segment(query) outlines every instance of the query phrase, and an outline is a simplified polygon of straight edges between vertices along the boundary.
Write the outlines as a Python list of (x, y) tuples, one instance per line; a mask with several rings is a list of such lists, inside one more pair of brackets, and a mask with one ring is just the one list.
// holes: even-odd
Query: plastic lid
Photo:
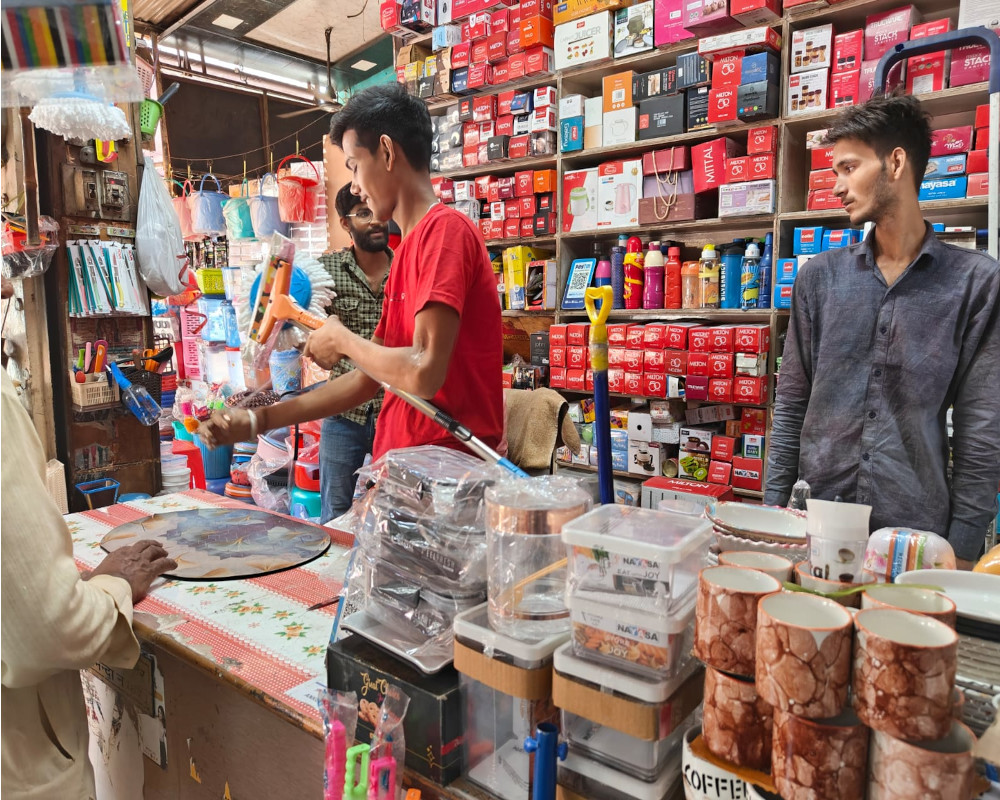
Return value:
[(700, 667), (700, 662), (692, 657), (685, 657), (678, 666), (673, 677), (658, 681), (648, 679), (607, 666), (583, 659), (573, 653), (571, 641), (555, 649), (553, 660), (554, 667), (560, 674), (581, 680), (599, 687), (603, 691), (626, 696), (650, 704), (666, 703)]
[(680, 254), (680, 248), (675, 246), (671, 246), (668, 250), (668, 257), (672, 258), (676, 256), (679, 260)]
[(668, 613), (664, 609), (664, 598), (628, 595), (620, 593), (577, 590), (567, 592), (566, 603), (572, 620), (575, 612), (607, 618), (627, 624), (635, 624), (652, 631), (658, 631), (668, 635), (681, 634), (692, 622), (694, 617), (696, 592), (692, 591), (680, 601), (680, 607)]
[(485, 494), (487, 524), (490, 529), (504, 533), (547, 535), (558, 534), (569, 521), (579, 517), (590, 509), (592, 502), (590, 494), (584, 490), (576, 479), (560, 476), (544, 476), (527, 480), (513, 480), (491, 487)]
[(705, 548), (712, 536), (712, 524), (703, 517), (663, 510), (654, 510), (615, 504), (598, 506), (592, 511), (566, 524), (563, 529), (563, 539), (567, 544), (608, 549), (625, 555), (657, 561), (662, 564), (678, 563), (695, 548)]
[(747, 258), (760, 258), (760, 253), (758, 245), (754, 242), (750, 242), (746, 247), (745, 256)]
[[(513, 661), (514, 665), (526, 669), (534, 669), (546, 662), (551, 662), (556, 649), (568, 641), (569, 631), (558, 633), (543, 639), (516, 639), (489, 628), (487, 602), (456, 615), (454, 619), (454, 632), (456, 637), (480, 644), (484, 654), (490, 657), (496, 657), (502, 661)], [(511, 657), (505, 660), (504, 655)]]
[(658, 250), (660, 247), (660, 242), (658, 241), (650, 241), (648, 247), (649, 250)]
[(717, 256), (714, 245), (710, 244), (706, 244), (703, 248), (702, 255), (701, 254), (702, 259), (712, 258), (716, 258)]

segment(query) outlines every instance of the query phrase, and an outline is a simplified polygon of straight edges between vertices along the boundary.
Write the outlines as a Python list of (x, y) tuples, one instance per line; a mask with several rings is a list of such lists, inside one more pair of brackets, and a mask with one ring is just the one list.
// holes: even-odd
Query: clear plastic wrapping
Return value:
[[(371, 766), (376, 785), (369, 785), (369, 798), (397, 797), (401, 795), (406, 748), (405, 741), (404, 719), (411, 699), (398, 686), (392, 685), (386, 692), (372, 738), (371, 751)], [(387, 774), (383, 765), (386, 759), (391, 760), (395, 765)], [(392, 792), (388, 791), (390, 782), (393, 786)]]

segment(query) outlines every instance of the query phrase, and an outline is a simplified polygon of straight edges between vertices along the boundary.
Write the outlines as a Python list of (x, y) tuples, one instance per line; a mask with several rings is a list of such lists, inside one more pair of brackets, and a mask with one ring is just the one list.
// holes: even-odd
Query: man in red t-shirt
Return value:
[[(341, 413), (373, 397), (381, 381), (427, 399), (467, 427), (492, 449), (500, 447), (503, 433), (502, 354), (501, 312), (492, 267), (480, 233), (467, 217), (438, 203), (429, 179), (432, 131), (430, 117), (423, 101), (408, 95), (400, 84), (374, 86), (359, 93), (332, 119), (331, 140), (343, 149), (354, 190), (378, 220), (395, 220), (403, 234), (385, 290), (382, 318), (371, 341), (354, 334), (334, 316), (308, 338), (306, 353), (324, 368), (346, 357), (360, 367), (303, 396), (252, 412), (234, 408), (214, 415), (199, 431), (212, 444), (240, 441), (262, 431)], [(377, 423), (373, 458), (397, 448), (429, 444), (459, 447), (459, 443), (431, 420), (388, 392)]]

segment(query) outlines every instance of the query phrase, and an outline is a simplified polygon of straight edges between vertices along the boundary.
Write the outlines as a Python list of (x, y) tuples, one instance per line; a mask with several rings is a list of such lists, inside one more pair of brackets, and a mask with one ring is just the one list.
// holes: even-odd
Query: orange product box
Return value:
[(554, 28), (551, 17), (539, 16), (531, 16), (526, 18), (522, 17), (520, 24), (520, 48), (525, 49), (538, 45), (542, 45), (550, 48), (554, 46)]
[(607, 113), (628, 108), (633, 106), (632, 89), (634, 74), (633, 70), (629, 70), (603, 77), (603, 111)]
[(557, 177), (556, 171), (552, 169), (535, 170), (533, 178), (534, 180), (534, 193), (538, 194), (542, 194), (556, 191)]

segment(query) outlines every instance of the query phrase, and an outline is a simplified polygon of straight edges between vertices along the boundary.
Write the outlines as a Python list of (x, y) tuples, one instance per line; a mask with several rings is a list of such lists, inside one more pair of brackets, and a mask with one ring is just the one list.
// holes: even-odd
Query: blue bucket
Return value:
[(199, 436), (194, 435), (194, 441), (201, 453), (206, 482), (222, 479), (229, 479), (233, 449), (232, 445), (226, 445), (210, 449), (203, 444)]

